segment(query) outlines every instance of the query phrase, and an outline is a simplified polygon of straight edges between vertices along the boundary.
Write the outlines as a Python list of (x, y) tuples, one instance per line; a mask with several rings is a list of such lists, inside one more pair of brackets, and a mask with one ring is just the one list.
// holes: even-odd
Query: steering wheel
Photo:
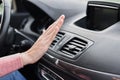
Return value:
[(3, 9), (1, 10), (3, 10), (1, 16), (0, 30), (0, 49), (2, 49), (6, 42), (5, 43), (6, 39), (6, 38), (8, 31), (10, 19), (11, 13), (10, 15), (11, 11), (11, 1), (9, 0), (0, 0), (0, 3), (2, 4), (0, 4)]

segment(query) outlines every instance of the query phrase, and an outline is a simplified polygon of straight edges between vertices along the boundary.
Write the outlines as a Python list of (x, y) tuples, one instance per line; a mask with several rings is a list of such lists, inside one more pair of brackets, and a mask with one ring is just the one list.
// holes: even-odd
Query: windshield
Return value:
[(120, 0), (85, 0), (88, 1), (105, 1), (109, 2), (120, 3)]
[(1, 3), (0, 6), (0, 14), (2, 14), (3, 10), (4, 6), (3, 8), (3, 3)]
[(120, 3), (120, 0), (104, 0), (106, 1), (118, 3)]
[[(3, 3), (1, 3), (0, 6), (0, 16), (3, 12), (3, 8), (4, 9)], [(8, 0), (11, 2), (12, 2), (12, 0)]]

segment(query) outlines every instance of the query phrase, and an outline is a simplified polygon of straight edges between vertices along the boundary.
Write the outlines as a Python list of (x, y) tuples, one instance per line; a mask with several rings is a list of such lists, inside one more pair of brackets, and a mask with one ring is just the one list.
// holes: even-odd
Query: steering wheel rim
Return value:
[(1, 0), (3, 4), (4, 10), (3, 8), (3, 12), (1, 16), (2, 16), (1, 19), (0, 32), (0, 49), (2, 49), (5, 44), (7, 34), (9, 26), (11, 13), (11, 4), (10, 0)]

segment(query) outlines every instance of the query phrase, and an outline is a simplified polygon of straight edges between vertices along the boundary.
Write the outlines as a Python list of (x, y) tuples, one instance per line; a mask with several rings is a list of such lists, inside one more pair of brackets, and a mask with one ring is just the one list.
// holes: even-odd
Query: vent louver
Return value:
[(87, 48), (88, 44), (88, 42), (84, 40), (80, 39), (76, 37), (74, 38), (73, 38), (63, 46), (60, 50), (61, 52), (68, 56), (72, 57), (72, 58), (79, 54), (81, 54), (83, 51), (84, 50)]
[(59, 31), (51, 45), (49, 46), (52, 48), (59, 42), (62, 40), (65, 34), (66, 33), (60, 32)]

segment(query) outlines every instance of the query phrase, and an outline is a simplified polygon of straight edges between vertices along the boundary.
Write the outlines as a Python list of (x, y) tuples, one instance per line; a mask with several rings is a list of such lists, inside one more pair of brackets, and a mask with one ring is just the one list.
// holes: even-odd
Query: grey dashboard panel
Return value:
[(65, 0), (58, 0), (60, 1), (56, 0), (28, 0), (26, 1), (30, 2), (35, 5), (39, 8), (41, 9), (54, 19), (56, 19), (62, 14), (64, 14), (66, 17), (67, 18), (75, 16), (79, 14), (80, 13), (82, 13), (86, 11), (86, 8), (87, 2), (84, 0), (79, 1), (81, 0), (69, 0), (71, 1)]
[(46, 13), (52, 18), (55, 19), (62, 14), (65, 14), (66, 16), (66, 21), (62, 28), (61, 27), (61, 31), (67, 32), (67, 33), (76, 35), (82, 37), (86, 38), (94, 42), (94, 44), (90, 47), (82, 54), (77, 59), (73, 60), (66, 57), (58, 54), (58, 53), (53, 50), (49, 49), (48, 54), (50, 54), (55, 57), (59, 59), (75, 65), (78, 66), (97, 71), (99, 71), (114, 74), (120, 75), (120, 22), (117, 22), (117, 23), (102, 31), (95, 31), (84, 29), (80, 27), (75, 25), (74, 23), (79, 20), (86, 16), (87, 1), (83, 0), (63, 0), (27, 0), (29, 2), (35, 5), (39, 8), (43, 10)]

